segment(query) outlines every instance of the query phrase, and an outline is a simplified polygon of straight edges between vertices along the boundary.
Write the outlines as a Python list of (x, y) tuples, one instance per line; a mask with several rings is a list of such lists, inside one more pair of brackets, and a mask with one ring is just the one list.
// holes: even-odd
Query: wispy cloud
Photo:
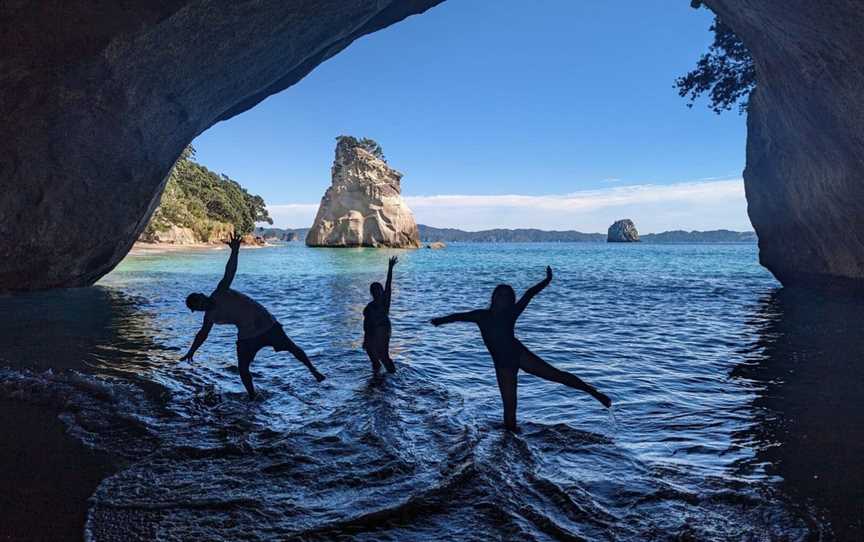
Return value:
[[(604, 231), (615, 219), (632, 218), (641, 232), (647, 233), (672, 229), (710, 229), (725, 228), (743, 230), (751, 229), (746, 213), (743, 183), (740, 178), (657, 185), (653, 184), (620, 186), (556, 195), (450, 195), (406, 196), (406, 201), (413, 211), (418, 222), (441, 227), (455, 227), (472, 230), (500, 227), (533, 227), (547, 229), (575, 229), (583, 231)], [(311, 224), (318, 204), (290, 204), (267, 206), (277, 225), (298, 227)]]

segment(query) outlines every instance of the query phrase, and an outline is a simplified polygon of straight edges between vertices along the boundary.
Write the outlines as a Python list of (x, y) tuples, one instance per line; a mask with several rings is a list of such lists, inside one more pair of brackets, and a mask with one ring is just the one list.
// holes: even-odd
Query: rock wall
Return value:
[(253, 3), (230, 0), (181, 0), (108, 2), (88, 0), (0, 1), (0, 149), (0, 291), (88, 285), (112, 269), (126, 254), (149, 220), (172, 164), (193, 138), (215, 123), (241, 113), (268, 96), (289, 87), (355, 39), (436, 5), (442, 0), (259, 0)]
[(318, 247), (379, 247), (418, 248), (420, 244), (418, 228), (411, 212), (401, 196), (401, 173), (391, 168), (381, 159), (372, 154), (359, 145), (356, 139), (349, 137), (339, 137), (332, 169), (332, 183), (323, 196), (314, 222), (306, 237), (306, 245)]
[(864, 291), (864, 55), (864, 3), (860, 0), (705, 0), (741, 37), (754, 57), (758, 81), (757, 89), (751, 98), (748, 117), (747, 163), (744, 175), (748, 212), (759, 238), (760, 260), (784, 285)]

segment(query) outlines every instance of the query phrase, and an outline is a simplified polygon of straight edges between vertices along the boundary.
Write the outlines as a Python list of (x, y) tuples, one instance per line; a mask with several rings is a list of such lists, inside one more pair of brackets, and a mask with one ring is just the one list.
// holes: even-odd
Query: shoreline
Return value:
[[(178, 252), (201, 252), (213, 250), (224, 250), (228, 246), (222, 243), (214, 244), (204, 243), (184, 244), (162, 243), (153, 243), (136, 241), (126, 255), (135, 257)], [(244, 249), (257, 249), (276, 246), (270, 243), (266, 243), (262, 245), (246, 244), (240, 246)]]

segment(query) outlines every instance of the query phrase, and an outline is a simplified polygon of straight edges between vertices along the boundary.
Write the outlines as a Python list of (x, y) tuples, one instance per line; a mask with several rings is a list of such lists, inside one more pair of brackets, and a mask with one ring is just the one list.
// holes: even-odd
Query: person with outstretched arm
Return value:
[(389, 259), (386, 286), (382, 286), (379, 282), (375, 282), (370, 285), (370, 292), (373, 298), (371, 302), (367, 304), (363, 311), (364, 321), (364, 336), (363, 347), (371, 361), (373, 374), (378, 374), (382, 363), (389, 373), (395, 372), (396, 367), (389, 353), (389, 345), (391, 334), (391, 323), (389, 316), (391, 297), (393, 268), (398, 262), (398, 258), (394, 256)]
[(201, 311), (205, 312), (202, 326), (196, 335), (188, 352), (182, 357), (180, 361), (192, 361), (195, 353), (206, 340), (214, 324), (230, 324), (236, 326), (238, 334), (236, 345), (239, 373), (250, 398), (254, 398), (255, 392), (249, 368), (258, 351), (268, 345), (278, 352), (287, 351), (305, 365), (319, 383), (326, 378), (315, 368), (303, 350), (287, 337), (280, 323), (260, 304), (249, 297), (230, 288), (237, 270), (241, 239), (240, 235), (233, 235), (227, 243), (231, 250), (231, 254), (226, 265), (225, 274), (215, 289), (209, 296), (202, 293), (192, 293), (186, 299), (186, 306), (194, 312)]
[(500, 284), (493, 290), (490, 308), (454, 314), (432, 319), (431, 323), (436, 326), (456, 322), (470, 322), (478, 325), (484, 342), (494, 362), (498, 384), (504, 407), (504, 423), (507, 429), (516, 430), (517, 384), (517, 373), (521, 369), (530, 374), (586, 392), (606, 407), (611, 406), (611, 399), (573, 374), (557, 369), (532, 352), (515, 337), (515, 323), (534, 296), (544, 289), (552, 281), (552, 269), (547, 266), (545, 279), (527, 290), (517, 303), (514, 290), (510, 285)]

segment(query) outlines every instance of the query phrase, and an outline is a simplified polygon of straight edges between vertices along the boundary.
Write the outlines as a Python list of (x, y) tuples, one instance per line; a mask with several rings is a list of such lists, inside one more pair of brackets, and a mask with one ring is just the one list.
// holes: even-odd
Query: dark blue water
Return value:
[[(864, 393), (860, 354), (864, 336), (858, 303), (783, 291), (759, 264), (752, 245), (608, 245), (602, 244), (454, 245), (443, 251), (318, 250), (295, 245), (242, 251), (235, 287), (266, 304), (328, 379), (320, 386), (291, 356), (262, 350), (252, 367), (261, 398), (247, 401), (235, 365), (233, 328), (217, 328), (192, 363), (179, 362), (201, 321), (182, 304), (189, 291), (210, 291), (222, 275), (226, 251), (131, 257), (93, 288), (1, 298), (0, 395), (62, 407), (64, 421), (78, 438), (123, 459), (124, 469), (101, 484), (92, 499), (87, 534), (93, 540), (357, 539), (362, 540), (824, 540), (860, 538), (864, 513), (864, 475), (861, 471)], [(518, 323), (517, 336), (544, 359), (589, 381), (614, 399), (614, 415), (580, 392), (521, 374), (517, 434), (504, 432), (494, 371), (474, 326), (462, 323), (436, 329), (427, 323), (432, 316), (485, 306), (496, 283), (511, 282), (519, 292), (542, 278), (547, 263), (556, 271), (552, 285), (535, 299)], [(385, 279), (387, 257), (398, 252), (392, 313), (395, 375), (373, 378), (361, 347), (363, 310), (371, 281)]]

